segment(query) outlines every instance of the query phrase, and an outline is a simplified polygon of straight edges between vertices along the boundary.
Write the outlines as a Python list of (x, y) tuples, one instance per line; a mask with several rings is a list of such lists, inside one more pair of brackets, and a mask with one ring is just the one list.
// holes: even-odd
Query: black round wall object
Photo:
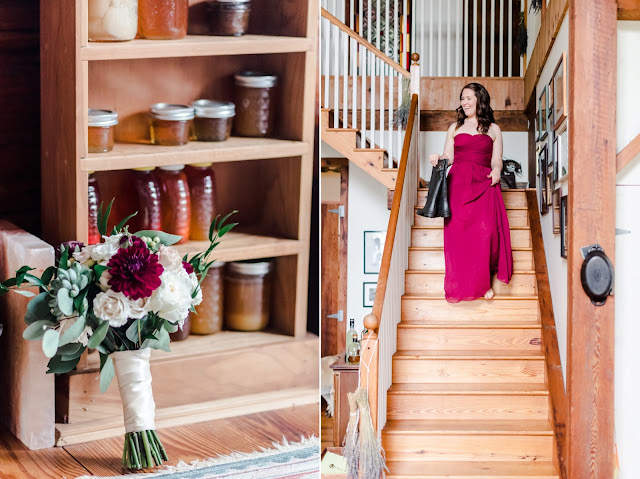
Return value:
[(605, 304), (607, 296), (612, 293), (614, 281), (614, 269), (611, 262), (599, 245), (595, 245), (590, 247), (584, 259), (581, 270), (581, 280), (584, 291), (589, 297), (593, 304), (600, 306)]

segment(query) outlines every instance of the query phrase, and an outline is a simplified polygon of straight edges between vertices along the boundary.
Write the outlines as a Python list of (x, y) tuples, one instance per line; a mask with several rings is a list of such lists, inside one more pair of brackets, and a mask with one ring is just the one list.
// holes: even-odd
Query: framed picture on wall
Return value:
[(559, 181), (558, 183), (559, 177), (559, 150), (560, 140), (558, 136), (554, 135), (553, 144), (553, 170), (554, 190), (560, 186)]
[(567, 209), (567, 195), (561, 197), (560, 202), (560, 230), (561, 238), (561, 255), (563, 258), (567, 258), (567, 250), (568, 232)]
[(555, 130), (559, 129), (567, 114), (568, 105), (567, 104), (567, 71), (566, 52), (563, 52), (559, 61), (554, 71), (552, 79), (553, 85), (553, 93), (554, 97), (553, 101), (554, 121), (553, 125)]
[(548, 117), (549, 125), (554, 125), (553, 115), (554, 111), (554, 85), (553, 78), (549, 81), (547, 92), (548, 90)]
[(562, 190), (558, 189), (553, 192), (553, 203), (552, 207), (553, 219), (553, 233), (558, 235), (561, 231), (560, 216), (560, 209), (561, 191)]
[(542, 148), (539, 157), (539, 172), (540, 172), (538, 184), (539, 189), (540, 207), (540, 213), (543, 215), (548, 212), (548, 201), (547, 178), (547, 145), (545, 144)]
[(539, 122), (540, 140), (544, 140), (547, 135), (547, 86), (545, 85), (539, 99), (538, 106), (539, 104)]
[(364, 231), (364, 274), (375, 274), (379, 273), (386, 236), (386, 231)]
[(547, 185), (547, 205), (550, 206), (553, 204), (553, 193), (554, 189), (553, 172), (553, 164), (547, 164), (547, 173), (546, 177)]
[(567, 127), (566, 122), (562, 127), (561, 131), (558, 135), (558, 154), (559, 158), (558, 160), (559, 176), (558, 181), (561, 182), (565, 181), (568, 177), (568, 165), (569, 161), (568, 154), (568, 144)]
[(364, 282), (363, 285), (363, 307), (373, 307), (376, 293), (377, 283), (371, 282)]

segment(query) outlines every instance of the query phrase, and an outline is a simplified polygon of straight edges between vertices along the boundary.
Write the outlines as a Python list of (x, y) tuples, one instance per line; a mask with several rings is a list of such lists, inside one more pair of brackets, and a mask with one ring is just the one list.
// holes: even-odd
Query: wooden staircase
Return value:
[[(546, 380), (546, 368), (526, 198), (524, 190), (506, 190), (503, 195), (511, 230), (515, 273), (509, 286), (494, 280), (495, 298), (489, 301), (483, 299), (455, 304), (447, 303), (444, 296), (443, 218), (429, 219), (416, 215), (409, 252), (409, 265), (405, 275), (405, 293), (402, 299), (401, 320), (397, 328), (397, 349), (392, 362), (392, 385), (387, 394), (387, 421), (381, 435), (389, 470), (388, 479), (559, 479), (553, 424), (550, 419), (550, 395)], [(418, 190), (418, 206), (425, 203), (426, 190)]]

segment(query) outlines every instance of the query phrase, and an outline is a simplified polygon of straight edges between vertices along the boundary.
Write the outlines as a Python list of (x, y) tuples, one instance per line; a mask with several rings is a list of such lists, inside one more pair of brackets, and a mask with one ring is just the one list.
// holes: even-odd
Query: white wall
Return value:
[(541, 25), (541, 11), (535, 14), (529, 8), (531, 1), (527, 1), (527, 9), (529, 9), (527, 13), (527, 32), (528, 36), (527, 53), (527, 62), (530, 60), (533, 50), (535, 44), (538, 36)]
[[(615, 284), (616, 320), (615, 335), (615, 414), (616, 436), (620, 466), (620, 479), (637, 479), (640, 475), (640, 456), (637, 452), (637, 447), (640, 442), (640, 410), (637, 405), (640, 394), (640, 357), (637, 340), (640, 336), (640, 322), (637, 314), (640, 309), (640, 249), (640, 217), (637, 212), (640, 201), (640, 155), (618, 174), (616, 184), (616, 229), (631, 231), (616, 237)], [(622, 150), (640, 131), (638, 116), (640, 105), (640, 93), (637, 80), (640, 76), (640, 64), (637, 53), (640, 48), (640, 22), (622, 21), (618, 23), (618, 36), (617, 109), (616, 113), (617, 129), (617, 151)]]

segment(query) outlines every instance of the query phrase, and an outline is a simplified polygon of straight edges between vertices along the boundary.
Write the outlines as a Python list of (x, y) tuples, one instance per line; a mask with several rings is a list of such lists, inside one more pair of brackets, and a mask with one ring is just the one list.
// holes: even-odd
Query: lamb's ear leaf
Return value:
[(59, 344), (60, 335), (58, 330), (52, 329), (47, 329), (44, 334), (42, 340), (42, 348), (44, 352), (46, 357), (53, 358), (56, 354)]

